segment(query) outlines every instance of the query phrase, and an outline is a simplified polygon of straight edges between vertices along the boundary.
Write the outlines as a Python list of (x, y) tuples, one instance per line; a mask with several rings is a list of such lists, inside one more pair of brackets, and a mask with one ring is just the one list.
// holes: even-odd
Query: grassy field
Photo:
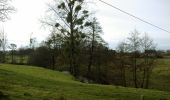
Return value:
[(126, 88), (115, 86), (103, 85), (89, 84), (81, 83), (77, 81), (75, 81), (73, 77), (67, 74), (61, 73), (62, 72), (53, 71), (37, 67), (26, 66), (16, 65), (0, 65), (0, 100), (140, 100), (140, 96), (143, 95), (145, 96), (145, 100), (170, 100), (170, 92), (166, 92), (153, 90), (149, 90), (130, 88)]
[(153, 74), (152, 72), (151, 79), (150, 88), (159, 89), (157, 90), (169, 91), (170, 93), (170, 58), (165, 58), (167, 59), (159, 59), (158, 58), (157, 63), (154, 69), (153, 70)]

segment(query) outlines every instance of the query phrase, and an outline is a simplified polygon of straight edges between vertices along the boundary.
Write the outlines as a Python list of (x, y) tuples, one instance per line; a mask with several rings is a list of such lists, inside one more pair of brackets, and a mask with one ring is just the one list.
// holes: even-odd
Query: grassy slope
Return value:
[(64, 100), (62, 99), (58, 99), (63, 97), (69, 100), (140, 100), (140, 96), (143, 95), (147, 98), (144, 100), (158, 100), (163, 99), (170, 100), (170, 94), (169, 92), (165, 92), (150, 90), (127, 88), (111, 86), (101, 85), (89, 84), (85, 84), (75, 81), (74, 80), (72, 76), (68, 75), (58, 72), (36, 67), (25, 66), (13, 65), (0, 65), (0, 91), (4, 93), (2, 94), (9, 95), (12, 100)]

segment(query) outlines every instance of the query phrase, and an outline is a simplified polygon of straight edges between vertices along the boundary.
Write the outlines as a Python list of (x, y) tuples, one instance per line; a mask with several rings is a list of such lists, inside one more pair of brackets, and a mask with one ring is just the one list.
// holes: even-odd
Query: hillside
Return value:
[(145, 100), (170, 100), (170, 92), (166, 92), (153, 90), (147, 90), (141, 89), (127, 88), (115, 86), (105, 85), (88, 84), (82, 83), (79, 82), (74, 80), (74, 78), (70, 75), (55, 71), (53, 71), (37, 67), (18, 65), (0, 65), (0, 100), (53, 100), (140, 100), (140, 96), (143, 95), (145, 96)]

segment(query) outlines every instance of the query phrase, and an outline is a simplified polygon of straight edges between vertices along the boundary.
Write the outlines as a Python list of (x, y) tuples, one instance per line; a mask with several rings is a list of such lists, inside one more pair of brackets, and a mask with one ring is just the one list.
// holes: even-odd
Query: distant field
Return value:
[[(20, 56), (14, 55), (14, 62), (16, 63), (20, 63), (27, 64), (28, 60), (28, 55), (25, 55), (21, 58)], [(12, 61), (11, 55), (7, 54), (9, 55), (6, 55), (6, 59), (5, 57), (6, 63), (11, 63)]]
[[(140, 96), (143, 95), (145, 96), (145, 100), (170, 100), (170, 92), (166, 92), (153, 90), (149, 90), (130, 88), (126, 88), (107, 85), (86, 84), (75, 81), (73, 77), (70, 75), (55, 71), (53, 71), (37, 67), (13, 65), (0, 65), (0, 100), (140, 100)], [(156, 73), (158, 69), (155, 69)], [(6, 98), (7, 99), (2, 99), (2, 98)]]
[(167, 59), (159, 59), (158, 58), (157, 63), (153, 71), (151, 78), (151, 82), (150, 87), (153, 88), (160, 89), (158, 90), (169, 91), (170, 93), (170, 58), (165, 58)]

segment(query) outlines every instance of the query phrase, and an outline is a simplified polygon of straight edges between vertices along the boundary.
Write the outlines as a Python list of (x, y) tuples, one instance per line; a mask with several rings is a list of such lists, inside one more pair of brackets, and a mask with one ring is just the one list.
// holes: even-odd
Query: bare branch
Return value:
[(9, 4), (9, 1), (11, 0), (1, 0), (0, 3), (0, 21), (6, 21), (6, 19), (9, 19), (9, 13), (11, 13), (15, 11), (15, 8)]

